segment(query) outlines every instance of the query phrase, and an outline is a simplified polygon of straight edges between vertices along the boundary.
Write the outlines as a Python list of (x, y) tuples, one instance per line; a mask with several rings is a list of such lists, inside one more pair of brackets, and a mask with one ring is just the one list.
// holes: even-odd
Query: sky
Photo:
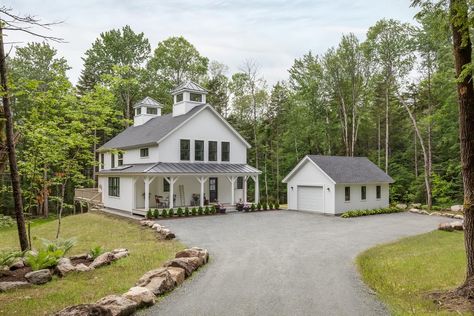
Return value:
[[(66, 43), (51, 43), (58, 51), (58, 55), (66, 58), (72, 68), (67, 74), (74, 84), (78, 79), (84, 63), (81, 58), (101, 32), (128, 25), (136, 32), (143, 32), (149, 40), (153, 50), (159, 42), (171, 36), (183, 36), (194, 45), (202, 55), (225, 64), (229, 67), (229, 74), (238, 71), (246, 60), (254, 60), (259, 66), (259, 71), (270, 85), (288, 78), (288, 70), (295, 60), (311, 50), (314, 54), (322, 54), (329, 48), (337, 45), (342, 35), (351, 32), (363, 40), (369, 27), (381, 18), (391, 18), (414, 23), (413, 19), (416, 9), (410, 7), (411, 0), (243, 0), (230, 1), (222, 0), (103, 0), (99, 1), (87, 0), (78, 1), (74, 0), (3, 0), (3, 4), (17, 13), (30, 14), (42, 19), (43, 22), (64, 21), (45, 34), (63, 38)], [(25, 34), (17, 32), (9, 36), (10, 41), (19, 43), (14, 45), (23, 46), (28, 42), (38, 40)]]

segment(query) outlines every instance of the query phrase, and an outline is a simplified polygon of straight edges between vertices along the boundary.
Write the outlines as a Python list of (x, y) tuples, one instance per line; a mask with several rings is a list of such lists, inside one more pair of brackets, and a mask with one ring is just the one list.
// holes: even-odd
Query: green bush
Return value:
[(55, 240), (50, 240), (42, 238), (40, 239), (42, 243), (45, 249), (46, 249), (51, 252), (55, 252), (60, 249), (63, 253), (63, 255), (66, 255), (75, 244), (77, 243), (76, 238), (72, 238), (66, 239), (59, 238)]
[(341, 215), (342, 218), (347, 218), (363, 216), (380, 214), (395, 213), (402, 212), (406, 210), (395, 208), (397, 207), (389, 207), (387, 208), (380, 209), (364, 210), (354, 210), (348, 211), (342, 214)]
[(274, 206), (277, 211), (280, 207), (278, 200), (277, 203), (276, 201)]
[(207, 205), (204, 209), (204, 213), (205, 215), (209, 215), (210, 211), (208, 206)]
[(153, 217), (153, 211), (150, 209), (149, 209), (146, 214), (146, 218), (148, 219), (152, 219)]
[(216, 205), (212, 205), (210, 208), (210, 214), (216, 214), (217, 212), (217, 208), (218, 206)]
[(197, 211), (195, 207), (193, 207), (192, 210), (192, 215), (195, 216), (197, 215)]
[(185, 207), (184, 212), (184, 216), (187, 217), (190, 215), (190, 212), (188, 207)]
[(163, 209), (161, 212), (161, 217), (166, 218), (168, 215), (168, 213), (166, 209)]
[(255, 204), (253, 202), (251, 205), (251, 208), (250, 208), (252, 212), (255, 212), (256, 208)]
[(198, 215), (203, 215), (203, 208), (200, 206), (199, 205), (198, 211)]
[(42, 248), (44, 249), (39, 250), (37, 254), (29, 253), (26, 257), (26, 263), (31, 267), (33, 271), (49, 268), (56, 266), (60, 258), (64, 257), (64, 251), (61, 249), (52, 250), (47, 248)]
[(181, 207), (180, 206), (177, 210), (177, 215), (178, 217), (182, 217), (183, 215), (183, 211)]
[(262, 205), (263, 204), (259, 203), (257, 205), (257, 210), (260, 211), (262, 210)]
[(96, 246), (92, 248), (91, 248), (88, 253), (90, 255), (92, 259), (96, 259), (99, 256), (105, 252), (105, 251), (102, 246)]
[(168, 217), (173, 217), (175, 215), (174, 210), (175, 209), (170, 208), (168, 213)]
[(0, 229), (12, 227), (15, 225), (15, 221), (12, 217), (3, 215), (4, 214), (0, 214)]
[(7, 267), (7, 268), (14, 263), (19, 258), (23, 257), (24, 253), (24, 252), (19, 251), (15, 250), (2, 250), (0, 253), (0, 269), (1, 271), (2, 267)]
[(159, 213), (158, 209), (154, 209), (153, 212), (153, 218), (156, 219), (159, 217)]
[(268, 208), (268, 207), (267, 203), (264, 203), (263, 205), (263, 209), (265, 212)]
[(268, 208), (269, 210), (273, 210), (274, 209), (273, 204), (271, 201), (269, 204), (268, 202)]

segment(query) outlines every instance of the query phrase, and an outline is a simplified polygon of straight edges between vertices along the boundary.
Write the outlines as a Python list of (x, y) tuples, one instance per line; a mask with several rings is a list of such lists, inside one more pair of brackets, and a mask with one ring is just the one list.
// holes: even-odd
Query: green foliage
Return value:
[(162, 209), (161, 213), (161, 217), (166, 218), (168, 215), (167, 209)]
[(9, 228), (14, 226), (15, 225), (15, 221), (12, 217), (1, 214), (0, 215), (0, 230), (5, 228)]
[(190, 215), (190, 211), (188, 207), (185, 207), (184, 214), (185, 217), (188, 217)]
[(268, 205), (265, 201), (265, 203), (263, 203), (263, 207), (262, 207), (264, 211), (268, 210)]
[(177, 210), (177, 215), (178, 217), (182, 217), (183, 215), (183, 211), (181, 207), (180, 206)]
[(251, 211), (254, 212), (256, 211), (256, 207), (254, 203), (252, 203), (251, 206)]
[(210, 211), (208, 206), (207, 205), (204, 209), (204, 215), (209, 215)]
[(274, 206), (277, 211), (278, 209), (279, 211), (280, 207), (278, 200), (277, 203), (276, 201)]
[(56, 266), (58, 262), (65, 254), (64, 250), (59, 248), (54, 249), (52, 248), (42, 248), (35, 254), (31, 253), (27, 254), (25, 262), (31, 267), (33, 271), (49, 268)]
[(98, 245), (90, 249), (88, 254), (90, 255), (92, 259), (96, 259), (99, 256), (105, 252), (105, 251), (102, 246)]
[(198, 212), (197, 213), (196, 207), (193, 207), (192, 210), (192, 216), (196, 216)]
[(149, 209), (146, 214), (146, 218), (149, 219), (155, 218), (154, 217), (154, 212), (150, 209)]
[(175, 214), (174, 209), (170, 208), (168, 213), (168, 217), (173, 217)]
[(159, 218), (159, 213), (158, 209), (154, 209), (153, 212), (153, 218), (155, 219)]
[(341, 215), (342, 218), (347, 218), (363, 216), (372, 215), (394, 213), (404, 212), (405, 210), (394, 207), (390, 207), (388, 208), (377, 209), (367, 210), (356, 210), (348, 211), (342, 214)]
[(262, 210), (262, 204), (259, 202), (257, 205), (257, 210), (260, 211)]
[(15, 250), (1, 250), (0, 253), (0, 271), (2, 267), (8, 267), (14, 263), (19, 258), (23, 257), (24, 253), (24, 252), (19, 251)]
[(198, 211), (198, 215), (203, 215), (203, 208), (200, 206), (199, 205)]
[(65, 255), (69, 252), (71, 248), (77, 244), (77, 242), (76, 238), (72, 238), (66, 239), (59, 238), (55, 240), (50, 240), (42, 238), (41, 239), (44, 248), (52, 253), (56, 253), (58, 250), (62, 251), (63, 255)]

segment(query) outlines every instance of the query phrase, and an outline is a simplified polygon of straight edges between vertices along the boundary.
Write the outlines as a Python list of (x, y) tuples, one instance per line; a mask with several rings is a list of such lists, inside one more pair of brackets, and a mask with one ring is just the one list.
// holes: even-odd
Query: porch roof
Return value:
[(125, 165), (111, 169), (101, 170), (98, 174), (144, 174), (151, 175), (155, 174), (172, 175), (200, 175), (207, 174), (211, 175), (220, 174), (243, 174), (256, 175), (262, 173), (258, 169), (246, 164), (216, 163), (190, 163), (184, 162), (174, 163), (158, 162), (160, 163), (148, 164), (135, 164)]

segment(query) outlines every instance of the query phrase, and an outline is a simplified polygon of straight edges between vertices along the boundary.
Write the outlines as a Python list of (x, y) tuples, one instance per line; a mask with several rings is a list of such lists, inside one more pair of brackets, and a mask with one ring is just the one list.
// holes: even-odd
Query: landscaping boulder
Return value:
[(207, 262), (209, 255), (207, 250), (200, 248), (194, 247), (192, 248), (183, 250), (177, 253), (176, 252), (175, 258), (198, 257), (203, 261), (201, 265), (207, 263)]
[(22, 282), (16, 281), (18, 282), (0, 282), (0, 293), (3, 292), (13, 289), (17, 288), (26, 287), (30, 285), (28, 282)]
[(153, 292), (148, 289), (144, 287), (142, 287), (137, 286), (129, 289), (129, 291), (122, 295), (126, 298), (136, 302), (138, 304), (138, 308), (149, 306), (151, 306), (155, 304), (155, 296)]
[(96, 306), (97, 305), (105, 309), (110, 311), (112, 316), (125, 316), (134, 314), (137, 308), (138, 304), (134, 301), (119, 295), (110, 295), (103, 298), (96, 302)]
[(54, 314), (56, 316), (111, 316), (113, 315), (111, 311), (103, 307), (96, 304), (79, 304), (81, 305), (76, 305), (68, 307)]
[(458, 219), (463, 220), (464, 218), (464, 216), (462, 215), (454, 215), (453, 217), (454, 219)]
[(157, 223), (155, 223), (150, 227), (153, 229), (159, 230), (160, 229), (165, 227)]
[(20, 269), (25, 267), (25, 263), (23, 258), (20, 258), (20, 259), (16, 261), (12, 264), (10, 265), (9, 270), (15, 270)]
[(91, 256), (87, 253), (83, 253), (81, 254), (80, 254), (72, 256), (69, 257), (70, 260), (76, 260), (83, 259), (81, 260), (87, 259)]
[(202, 265), (203, 261), (201, 258), (195, 257), (186, 257), (184, 258), (176, 258), (172, 260), (171, 260), (164, 264), (165, 267), (176, 267), (184, 269), (186, 278), (188, 277), (197, 269)]
[(454, 212), (462, 212), (463, 210), (463, 205), (454, 205), (452, 206), (451, 206), (450, 210)]
[(167, 240), (174, 239), (176, 237), (174, 233), (173, 233), (168, 229), (164, 229), (164, 228), (159, 230), (159, 234), (165, 239)]
[(422, 203), (412, 203), (411, 206), (413, 208), (420, 209), (422, 205), (420, 204)]
[(209, 254), (208, 250), (203, 248), (197, 247), (192, 247), (191, 249), (199, 252), (201, 257), (204, 258), (204, 264), (206, 264), (208, 262), (209, 258)]
[(89, 267), (82, 263), (75, 265), (75, 271), (82, 272), (87, 272), (93, 270), (94, 268)]
[(185, 270), (181, 268), (175, 267), (167, 267), (166, 269), (168, 270), (175, 284), (175, 286), (181, 285), (184, 282), (185, 278)]
[(112, 253), (114, 256), (114, 260), (117, 260), (124, 257), (127, 257), (129, 254), (128, 250), (124, 248), (119, 248), (121, 249), (114, 249), (112, 252)]
[(72, 264), (70, 259), (68, 258), (61, 258), (58, 263), (55, 269), (56, 274), (57, 274), (62, 277), (71, 272), (76, 270), (75, 266), (73, 265)]
[(453, 221), (455, 222), (443, 223), (439, 224), (439, 225), (438, 229), (441, 230), (446, 231), (463, 230), (463, 222), (461, 221)]
[(399, 203), (401, 204), (396, 204), (396, 207), (400, 209), (405, 209), (409, 206), (407, 204)]
[(136, 285), (140, 287), (144, 287), (148, 289), (154, 293), (152, 294), (159, 295), (170, 291), (175, 287), (175, 283), (171, 276), (170, 272), (165, 268), (160, 268), (153, 270), (149, 271), (142, 276), (138, 281)]
[(94, 269), (102, 266), (110, 264), (111, 262), (115, 260), (115, 255), (111, 252), (105, 252), (97, 257), (90, 265), (89, 267), (94, 268)]
[(25, 277), (28, 281), (30, 283), (38, 285), (47, 283), (47, 282), (51, 281), (52, 277), (52, 275), (49, 269), (43, 269), (41, 270), (33, 271), (26, 274)]

